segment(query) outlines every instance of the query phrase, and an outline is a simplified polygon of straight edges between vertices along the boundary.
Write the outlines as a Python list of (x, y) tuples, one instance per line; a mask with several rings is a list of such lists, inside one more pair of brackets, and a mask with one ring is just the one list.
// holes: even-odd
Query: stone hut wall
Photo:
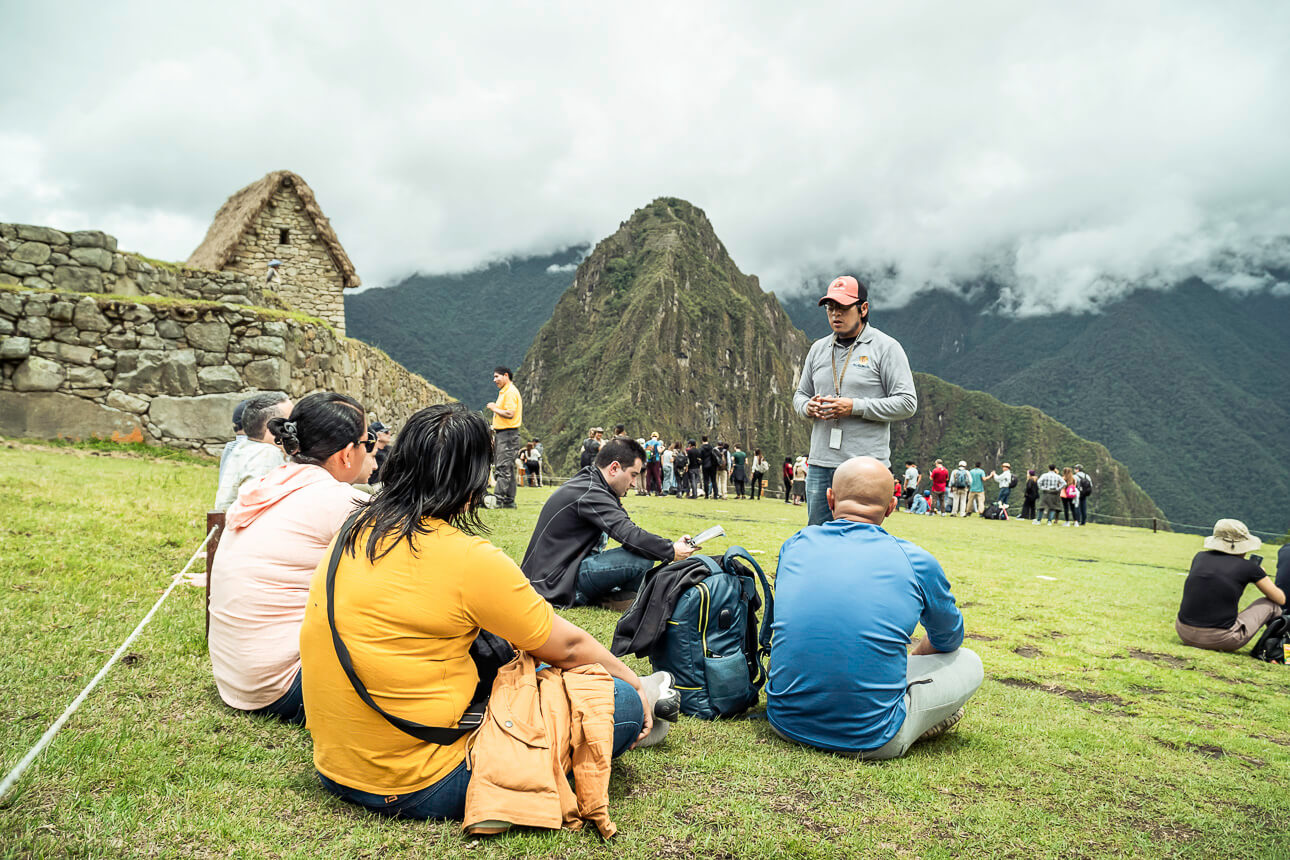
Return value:
[[(397, 428), (417, 409), (453, 399), (369, 345), (337, 335), (326, 325), (288, 313), (234, 303), (69, 293), (0, 285), (0, 434), (46, 438), (109, 438), (156, 443), (217, 455), (232, 434), (231, 413), (237, 402), (255, 391), (280, 390), (295, 398), (317, 390), (333, 390), (353, 395), (376, 417)], [(44, 246), (108, 249), (46, 239)]]
[(130, 296), (155, 295), (272, 307), (280, 304), (264, 293), (262, 281), (236, 272), (213, 272), (150, 262), (136, 255), (117, 251), (117, 238), (98, 231), (66, 232), (47, 227), (0, 222), (0, 284), (18, 285), (30, 288)]
[(224, 267), (224, 271), (235, 271), (264, 282), (268, 270), (268, 263), (275, 258), (281, 261), (279, 283), (272, 288), (288, 306), (331, 323), (342, 334), (346, 333), (343, 295), (344, 283), (326, 245), (319, 236), (312, 220), (305, 211), (303, 202), (293, 187), (283, 184), (265, 206), (253, 227), (248, 229)]

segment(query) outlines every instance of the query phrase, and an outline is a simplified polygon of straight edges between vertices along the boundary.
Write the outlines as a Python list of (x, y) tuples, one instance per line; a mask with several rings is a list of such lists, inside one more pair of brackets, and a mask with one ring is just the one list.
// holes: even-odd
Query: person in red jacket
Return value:
[(934, 467), (930, 474), (931, 484), (931, 509), (937, 515), (943, 514), (949, 477), (949, 472), (944, 466), (942, 460), (937, 459)]

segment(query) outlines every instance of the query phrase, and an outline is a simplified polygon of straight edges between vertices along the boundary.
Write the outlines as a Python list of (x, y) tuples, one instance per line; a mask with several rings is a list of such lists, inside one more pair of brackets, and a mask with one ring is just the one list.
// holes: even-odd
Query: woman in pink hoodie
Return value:
[(243, 487), (236, 502), (227, 510), (225, 527), (211, 572), (209, 649), (220, 699), (235, 709), (274, 716), (293, 723), (305, 722), (300, 675), (299, 635), (312, 576), (335, 534), (365, 493), (350, 486), (372, 471), (371, 453), (376, 441), (368, 429), (363, 407), (355, 399), (339, 393), (315, 393), (300, 399), (288, 418), (272, 418), (267, 426), (291, 461)]

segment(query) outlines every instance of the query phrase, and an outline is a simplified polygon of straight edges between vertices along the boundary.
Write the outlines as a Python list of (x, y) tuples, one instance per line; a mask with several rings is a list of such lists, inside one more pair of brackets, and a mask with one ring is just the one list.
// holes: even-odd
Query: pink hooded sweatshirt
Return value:
[(226, 515), (226, 524), (211, 571), (209, 648), (217, 687), (224, 702), (237, 709), (254, 710), (272, 704), (286, 693), (300, 668), (299, 637), (311, 578), (343, 522), (367, 494), (335, 479), (321, 466), (286, 464), (245, 485)]

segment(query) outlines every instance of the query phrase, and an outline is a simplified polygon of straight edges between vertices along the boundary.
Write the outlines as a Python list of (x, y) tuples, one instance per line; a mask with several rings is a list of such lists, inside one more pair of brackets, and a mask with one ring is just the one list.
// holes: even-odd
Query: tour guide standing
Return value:
[(917, 396), (907, 356), (898, 341), (868, 324), (867, 288), (852, 276), (838, 276), (818, 303), (825, 306), (833, 334), (817, 340), (808, 351), (793, 402), (796, 413), (813, 420), (806, 486), (809, 525), (819, 525), (830, 519), (826, 496), (837, 466), (855, 456), (870, 456), (890, 466), (890, 422), (913, 417), (917, 407)]
[(494, 369), (493, 380), (499, 390), (498, 400), (487, 404), (487, 408), (494, 413), (493, 428), (495, 432), (494, 455), (495, 494), (499, 508), (516, 508), (516, 487), (515, 462), (520, 449), (519, 431), (522, 421), (522, 398), (514, 383), (511, 369), (500, 366)]
[[(581, 470), (552, 494), (544, 505), (520, 566), (539, 594), (556, 606), (597, 605), (621, 611), (629, 607), (646, 573), (657, 563), (688, 558), (695, 549), (685, 536), (675, 542), (646, 531), (634, 524), (620, 502), (639, 477), (645, 456), (644, 448), (634, 440), (614, 437), (600, 449), (594, 464)], [(622, 546), (606, 550), (607, 536), (617, 540)]]
[[(783, 737), (819, 748), (871, 760), (901, 757), (914, 742), (940, 735), (961, 718), (965, 704), (983, 682), (983, 667), (978, 655), (963, 646), (964, 622), (943, 569), (930, 553), (910, 542), (889, 535), (880, 525), (897, 507), (891, 472), (874, 458), (849, 459), (837, 469), (826, 499), (835, 518), (823, 525), (806, 527), (782, 544), (778, 565), (766, 713), (774, 730)], [(910, 654), (906, 650), (917, 624), (927, 632)]]

